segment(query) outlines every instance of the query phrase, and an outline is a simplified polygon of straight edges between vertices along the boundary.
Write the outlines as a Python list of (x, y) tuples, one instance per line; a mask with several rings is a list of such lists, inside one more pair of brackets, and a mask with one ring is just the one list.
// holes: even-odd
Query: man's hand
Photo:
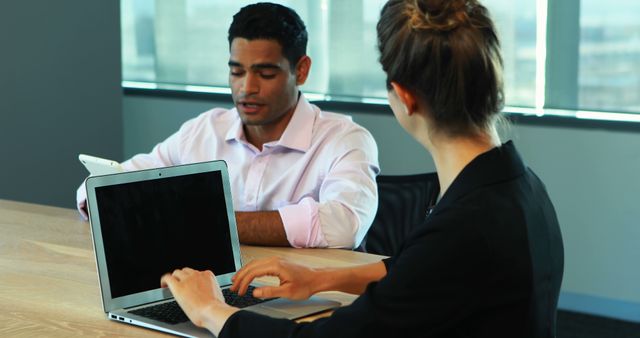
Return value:
[(283, 297), (298, 300), (308, 299), (312, 295), (318, 291), (314, 289), (314, 281), (317, 281), (317, 271), (307, 267), (295, 264), (277, 257), (253, 260), (237, 272), (232, 278), (233, 284), (231, 290), (242, 295), (246, 293), (249, 284), (256, 278), (262, 276), (274, 276), (279, 278), (280, 282), (280, 286), (269, 286), (259, 287), (254, 290), (253, 296), (260, 298)]

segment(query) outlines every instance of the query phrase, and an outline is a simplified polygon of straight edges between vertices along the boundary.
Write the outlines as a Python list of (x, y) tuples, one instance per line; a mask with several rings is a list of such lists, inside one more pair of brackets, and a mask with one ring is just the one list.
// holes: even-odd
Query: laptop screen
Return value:
[(234, 259), (221, 173), (217, 171), (207, 172), (99, 187), (95, 190), (110, 286), (111, 296), (115, 298), (158, 288), (161, 275), (178, 268), (189, 267), (199, 270), (210, 270), (219, 275), (235, 271)]

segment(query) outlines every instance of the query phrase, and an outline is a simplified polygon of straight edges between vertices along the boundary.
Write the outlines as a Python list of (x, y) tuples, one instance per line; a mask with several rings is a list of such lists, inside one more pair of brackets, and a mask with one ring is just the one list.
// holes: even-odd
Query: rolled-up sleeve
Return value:
[(378, 200), (375, 177), (379, 173), (377, 147), (373, 138), (364, 128), (355, 128), (350, 132), (344, 135), (328, 146), (332, 157), (329, 161), (329, 171), (320, 184), (318, 201), (308, 197), (303, 198), (299, 203), (279, 208), (280, 213), (289, 242), (293, 247), (311, 247), (352, 248), (357, 247), (363, 239), (371, 224), (376, 213)]
[(310, 247), (327, 247), (328, 245), (321, 231), (321, 227), (318, 217), (318, 202), (310, 198), (305, 198), (299, 203), (282, 207), (278, 210), (284, 226), (287, 239), (292, 246), (297, 248)]

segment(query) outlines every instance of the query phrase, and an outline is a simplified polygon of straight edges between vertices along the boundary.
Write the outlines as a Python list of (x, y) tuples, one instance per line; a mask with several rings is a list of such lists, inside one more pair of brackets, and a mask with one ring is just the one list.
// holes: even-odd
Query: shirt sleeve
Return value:
[(188, 121), (175, 133), (162, 142), (157, 144), (150, 153), (137, 154), (130, 159), (122, 163), (122, 167), (127, 171), (141, 170), (146, 169), (163, 167), (181, 164), (180, 161), (180, 153), (182, 136), (186, 129), (191, 125), (192, 121)]
[(357, 247), (363, 239), (371, 224), (377, 210), (378, 197), (375, 178), (379, 171), (377, 146), (371, 134), (359, 126), (327, 145), (330, 167), (319, 188), (319, 202), (308, 196), (296, 204), (285, 206), (278, 209), (290, 244), (294, 247), (311, 247), (352, 248)]
[[(331, 317), (318, 319), (312, 322), (297, 323), (291, 320), (277, 319), (247, 311), (237, 311), (227, 320), (220, 333), (219, 337), (328, 337), (336, 338), (345, 337), (353, 338), (362, 337), (379, 337), (381, 332), (375, 324), (375, 316), (369, 299), (360, 297), (352, 305), (336, 310)], [(389, 331), (387, 335), (391, 337), (403, 335)]]
[(86, 202), (86, 184), (85, 186), (86, 179), (82, 183), (77, 190), (76, 195), (76, 203), (77, 209), (79, 212), (82, 218), (86, 221), (88, 220), (88, 216)]
[[(183, 124), (179, 130), (162, 142), (157, 144), (150, 153), (144, 154), (139, 154), (126, 161), (121, 164), (125, 171), (132, 171), (153, 168), (163, 167), (180, 164), (180, 157), (183, 135), (188, 135), (195, 122), (193, 119)], [(86, 189), (84, 180), (77, 190), (76, 195), (76, 201), (77, 209), (85, 220), (89, 219), (86, 213)]]
[(395, 256), (392, 256), (382, 260), (383, 264), (385, 265), (386, 271), (389, 271), (391, 269), (395, 262)]

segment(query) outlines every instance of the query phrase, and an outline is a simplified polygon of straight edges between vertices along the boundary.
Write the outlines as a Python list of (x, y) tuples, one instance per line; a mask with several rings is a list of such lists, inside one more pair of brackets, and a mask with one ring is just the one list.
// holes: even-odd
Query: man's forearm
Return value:
[(240, 242), (244, 244), (278, 246), (291, 246), (287, 239), (282, 220), (278, 211), (259, 211), (255, 212), (235, 212), (237, 225)]

